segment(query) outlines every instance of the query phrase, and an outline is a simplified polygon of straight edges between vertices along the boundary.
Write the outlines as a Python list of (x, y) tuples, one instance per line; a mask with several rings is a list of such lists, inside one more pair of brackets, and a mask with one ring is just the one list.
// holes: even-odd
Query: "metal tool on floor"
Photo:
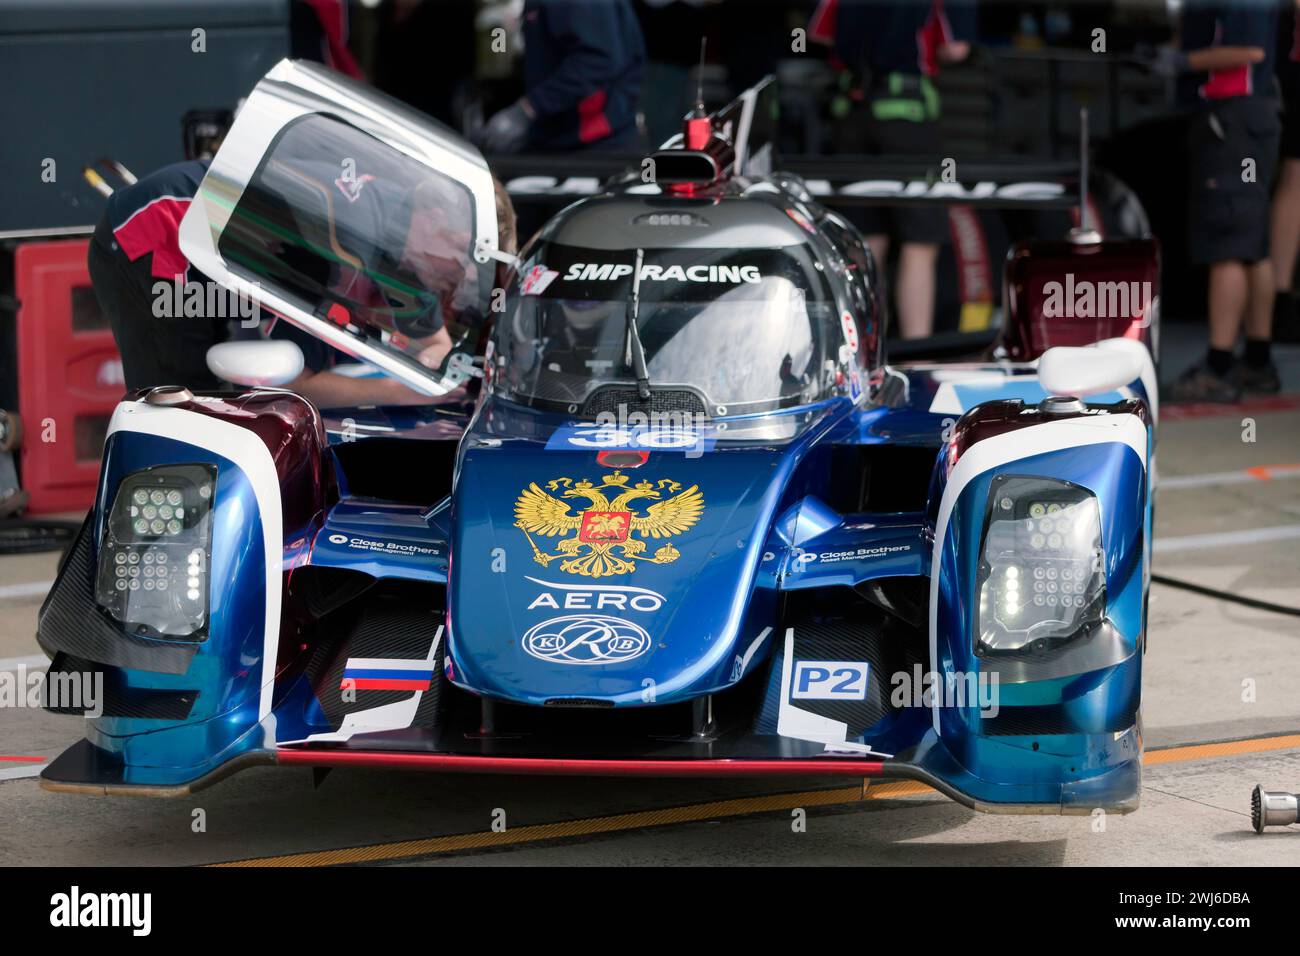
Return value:
[(1264, 791), (1258, 783), (1252, 792), (1251, 803), (1252, 824), (1256, 832), (1262, 834), (1267, 826), (1286, 826), (1297, 823), (1300, 818), (1300, 795), (1281, 791)]

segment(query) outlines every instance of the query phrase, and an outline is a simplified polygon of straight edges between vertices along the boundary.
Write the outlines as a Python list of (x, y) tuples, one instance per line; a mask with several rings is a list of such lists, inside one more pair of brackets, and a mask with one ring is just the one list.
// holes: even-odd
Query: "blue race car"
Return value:
[(1111, 319), (1054, 317), (1033, 268), (1119, 287), (1156, 262), (1150, 240), (1106, 240), (1088, 231), (1012, 254), (1004, 351), (976, 363), (887, 365), (876, 269), (860, 236), (793, 177), (769, 171), (767, 82), (713, 115), (691, 114), (684, 132), (628, 178), (554, 216), (516, 257), (498, 248), (493, 180), (478, 151), (425, 117), (322, 68), (284, 61), (251, 93), (182, 225), (182, 248), (202, 272), (334, 347), (430, 396), (427, 406), (321, 413), (301, 397), (273, 386), (301, 367), (285, 342), (226, 343), (209, 358), (245, 389), (207, 394), (158, 387), (121, 403), (110, 423), (97, 502), (41, 611), (38, 640), (52, 659), (51, 680), (90, 676), (103, 690), (85, 736), (42, 773), (50, 791), (184, 795), (249, 765), (363, 766), (585, 775), (838, 775), (922, 780), (972, 808), (1006, 812), (1129, 811), (1138, 805), (1142, 751), (1140, 705), (1150, 558), (1155, 400), (1150, 305), (1121, 308)]

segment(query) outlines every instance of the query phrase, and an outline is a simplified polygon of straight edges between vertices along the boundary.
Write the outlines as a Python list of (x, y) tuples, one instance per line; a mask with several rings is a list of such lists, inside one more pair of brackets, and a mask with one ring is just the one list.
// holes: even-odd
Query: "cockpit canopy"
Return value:
[[(745, 415), (810, 404), (837, 393), (844, 383), (839, 351), (847, 340), (834, 293), (814, 246), (804, 241), (761, 247), (699, 245), (707, 236), (698, 234), (691, 243), (651, 244), (658, 236), (641, 235), (647, 245), (608, 248), (565, 241), (581, 229), (556, 237), (549, 229), (526, 252), (494, 329), (494, 390), (516, 402), (575, 413), (586, 409), (595, 394), (614, 387), (624, 390), (636, 383), (628, 326), (638, 248), (642, 251), (636, 326), (645, 354), (649, 381), (654, 392), (695, 392), (709, 416)], [(782, 240), (791, 233), (768, 234)]]

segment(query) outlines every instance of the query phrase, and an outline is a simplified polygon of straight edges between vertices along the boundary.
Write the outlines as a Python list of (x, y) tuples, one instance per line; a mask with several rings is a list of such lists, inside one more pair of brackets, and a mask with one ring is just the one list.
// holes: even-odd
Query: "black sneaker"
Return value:
[(1238, 358), (1228, 376), (1229, 381), (1244, 393), (1273, 395), (1281, 391), (1281, 384), (1276, 367), (1271, 361), (1262, 367), (1252, 366)]
[(1240, 389), (1226, 377), (1217, 374), (1204, 364), (1198, 364), (1187, 370), (1168, 390), (1167, 400), (1173, 402), (1210, 402), (1233, 403), (1240, 399)]

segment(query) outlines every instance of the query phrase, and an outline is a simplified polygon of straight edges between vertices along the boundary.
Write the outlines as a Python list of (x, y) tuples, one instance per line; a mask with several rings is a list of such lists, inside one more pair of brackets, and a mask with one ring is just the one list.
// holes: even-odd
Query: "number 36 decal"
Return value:
[(830, 700), (862, 700), (866, 698), (869, 666), (868, 662), (838, 661), (796, 661), (791, 699)]

